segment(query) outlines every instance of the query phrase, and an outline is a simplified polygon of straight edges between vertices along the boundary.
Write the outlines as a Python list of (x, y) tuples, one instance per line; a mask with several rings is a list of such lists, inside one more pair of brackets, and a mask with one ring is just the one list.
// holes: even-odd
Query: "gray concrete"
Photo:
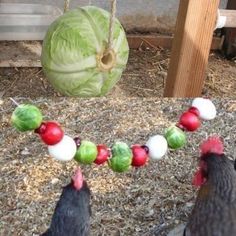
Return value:
[[(118, 11), (117, 15), (127, 30), (131, 30), (152, 31), (165, 33), (166, 32), (173, 32), (174, 27), (178, 8), (179, 0), (118, 0)], [(0, 0), (0, 3), (37, 3), (55, 5), (63, 9), (64, 0)], [(110, 4), (110, 0), (91, 0), (92, 4), (103, 8), (109, 10)], [(87, 5), (89, 2), (89, 0), (71, 0), (71, 7), (73, 8), (79, 6)], [(225, 8), (228, 0), (222, 0), (220, 8)]]

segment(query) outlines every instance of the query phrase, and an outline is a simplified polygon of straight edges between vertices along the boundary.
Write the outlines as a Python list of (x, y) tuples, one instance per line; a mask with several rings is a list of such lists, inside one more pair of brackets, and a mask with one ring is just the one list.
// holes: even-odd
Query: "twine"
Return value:
[[(112, 48), (114, 29), (115, 19), (117, 7), (117, 2), (116, 0), (112, 0), (111, 7), (111, 13), (110, 20), (109, 31), (108, 42), (107, 51), (108, 51)], [(69, 10), (70, 0), (65, 0), (64, 3), (64, 13), (68, 11)], [(89, 5), (93, 4), (92, 3), (92, 0), (89, 0)]]
[(16, 102), (13, 98), (10, 98), (11, 101), (18, 107), (20, 104)]
[(65, 0), (64, 3), (64, 13), (68, 11), (69, 10), (70, 0)]
[[(70, 0), (65, 0), (64, 3), (64, 13), (68, 11), (69, 10)], [(90, 5), (92, 5), (92, 0), (89, 0), (88, 3)]]
[(116, 0), (112, 0), (111, 13), (110, 20), (109, 33), (108, 42), (108, 46), (107, 50), (111, 49), (112, 48), (112, 44), (114, 31), (115, 18), (117, 7), (117, 2)]

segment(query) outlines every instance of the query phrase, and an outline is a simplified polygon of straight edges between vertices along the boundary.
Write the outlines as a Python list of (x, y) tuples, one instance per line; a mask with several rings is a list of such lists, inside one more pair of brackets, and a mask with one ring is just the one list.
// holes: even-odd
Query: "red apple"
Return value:
[(183, 113), (181, 117), (180, 118), (178, 126), (183, 128), (188, 131), (195, 131), (200, 127), (201, 123), (199, 118), (198, 117), (198, 116), (191, 112), (187, 111), (188, 112)]
[(133, 157), (132, 160), (132, 166), (139, 167), (145, 165), (148, 159), (148, 153), (145, 149), (145, 148), (139, 145), (133, 145), (132, 148)]
[(98, 145), (97, 148), (98, 153), (95, 161), (94, 162), (98, 165), (100, 165), (106, 162), (110, 156), (110, 152), (106, 145)]
[(43, 122), (40, 127), (36, 130), (34, 131), (39, 134), (44, 143), (48, 145), (54, 145), (60, 142), (62, 139), (64, 135), (63, 131), (59, 125), (55, 122), (51, 121), (47, 122)]

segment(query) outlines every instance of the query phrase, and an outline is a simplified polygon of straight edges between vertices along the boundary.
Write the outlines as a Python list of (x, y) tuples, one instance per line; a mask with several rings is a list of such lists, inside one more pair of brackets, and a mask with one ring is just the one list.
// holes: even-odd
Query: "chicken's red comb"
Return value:
[(83, 184), (83, 177), (80, 167), (78, 167), (75, 172), (75, 173), (72, 177), (73, 184), (76, 189), (79, 190), (82, 188)]
[(224, 146), (222, 140), (217, 136), (213, 136), (211, 137), (210, 137), (206, 140), (200, 145), (201, 155), (203, 155), (208, 153), (212, 153), (219, 154), (219, 155), (223, 154), (224, 150)]

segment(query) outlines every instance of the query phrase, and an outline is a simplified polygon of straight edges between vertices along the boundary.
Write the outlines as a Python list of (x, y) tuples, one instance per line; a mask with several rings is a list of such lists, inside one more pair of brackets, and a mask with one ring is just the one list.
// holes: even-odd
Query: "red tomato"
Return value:
[(148, 154), (146, 150), (144, 149), (146, 148), (144, 148), (139, 145), (136, 145), (132, 146), (133, 159), (132, 160), (132, 166), (139, 167), (145, 165), (148, 159)]
[(196, 107), (193, 107), (189, 108), (188, 112), (192, 113), (196, 115), (198, 118), (200, 116), (200, 112), (199, 111)]
[(188, 112), (183, 113), (181, 117), (180, 118), (179, 125), (188, 131), (195, 131), (199, 128), (201, 124), (200, 120), (197, 115), (196, 115), (193, 113), (188, 111)]
[(54, 145), (60, 142), (62, 139), (64, 135), (63, 131), (59, 125), (56, 122), (50, 121), (49, 122), (45, 122), (41, 124), (41, 125), (36, 131), (36, 133), (38, 133), (45, 144), (50, 145)]
[(107, 147), (106, 145), (98, 145), (97, 147), (98, 153), (95, 161), (94, 162), (98, 165), (104, 164), (108, 159), (110, 156), (110, 152)]

